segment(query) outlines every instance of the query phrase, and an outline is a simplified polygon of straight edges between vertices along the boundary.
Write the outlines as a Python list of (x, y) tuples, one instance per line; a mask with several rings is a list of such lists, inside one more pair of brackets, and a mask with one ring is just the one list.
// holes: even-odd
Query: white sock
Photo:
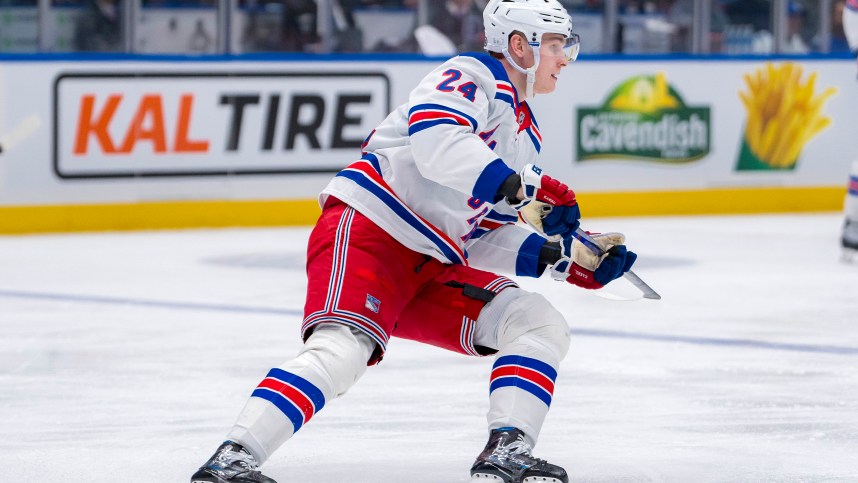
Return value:
[(278, 448), (330, 401), (346, 392), (366, 371), (368, 361), (375, 347), (375, 342), (359, 330), (338, 324), (322, 324), (316, 328), (296, 358), (273, 369), (252, 394), (226, 438), (243, 445), (261, 464)]

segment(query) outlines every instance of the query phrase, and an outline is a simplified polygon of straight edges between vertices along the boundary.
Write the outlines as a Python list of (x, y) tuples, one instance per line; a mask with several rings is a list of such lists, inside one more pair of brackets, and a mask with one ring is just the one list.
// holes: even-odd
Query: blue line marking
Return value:
[(303, 316), (303, 310), (269, 308), (219, 304), (214, 304), (138, 299), (119, 297), (112, 297), (92, 295), (80, 295), (0, 290), (0, 297), (21, 298), (54, 301), (91, 303), (107, 305), (128, 305), (142, 307), (188, 310), (197, 310), (227, 312), (264, 314), (294, 316)]
[(782, 343), (745, 339), (727, 339), (703, 337), (665, 335), (594, 329), (572, 329), (570, 334), (582, 336), (621, 339), (644, 340), (658, 342), (673, 342), (707, 346), (742, 347), (757, 349), (828, 354), (851, 355), (858, 355), (858, 348), (841, 346)]
[[(841, 355), (858, 355), (858, 347), (784, 343), (747, 339), (716, 338), (657, 334), (595, 329), (571, 329), (571, 334), (577, 336), (650, 341), (655, 342), (683, 343), (704, 346), (739, 347), (754, 349)], [(91, 303), (109, 305), (127, 305), (140, 307), (261, 314), (284, 316), (303, 316), (303, 310), (231, 305), (165, 301), (89, 295), (78, 295), (7, 290), (0, 290), (0, 297), (32, 299), (61, 302)]]

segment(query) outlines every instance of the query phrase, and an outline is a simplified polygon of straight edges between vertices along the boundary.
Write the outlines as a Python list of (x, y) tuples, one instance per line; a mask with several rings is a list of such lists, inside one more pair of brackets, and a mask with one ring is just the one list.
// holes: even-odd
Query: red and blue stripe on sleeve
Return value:
[(491, 210), (485, 217), (481, 219), (472, 237), (474, 239), (479, 238), (490, 232), (507, 224), (514, 224), (518, 221), (518, 217), (515, 215), (506, 215), (493, 210)]
[(478, 123), (475, 118), (463, 112), (448, 106), (437, 104), (420, 104), (411, 108), (409, 112), (409, 136), (410, 136), (429, 128), (440, 125), (462, 125), (470, 128), (471, 132), (476, 132), (478, 128)]
[(457, 244), (450, 239), (445, 233), (415, 213), (403, 202), (396, 195), (380, 174), (380, 169), (377, 158), (373, 155), (367, 155), (364, 160), (353, 163), (338, 173), (336, 176), (349, 179), (376, 197), (390, 209), (393, 214), (431, 241), (450, 262), (467, 265), (467, 259), (466, 255)]
[(512, 109), (516, 110), (518, 103), (517, 93), (511, 83), (503, 81), (498, 81), (496, 85), (496, 91), (495, 98), (509, 104)]
[(858, 176), (850, 176), (848, 187), (848, 191), (850, 195), (853, 195), (858, 196)]
[(552, 400), (557, 374), (556, 370), (548, 364), (538, 360), (522, 356), (509, 355), (498, 358), (495, 363), (491, 374), (490, 393), (500, 388), (507, 387), (513, 387), (528, 392), (550, 406)]
[(293, 424), (293, 431), (296, 432), (318, 412), (324, 407), (325, 398), (322, 392), (313, 384), (301, 377), (278, 368), (273, 368), (250, 396), (264, 399), (275, 405)]
[[(411, 108), (409, 112), (409, 136), (439, 125), (459, 125), (468, 127), (472, 133), (476, 133), (478, 129), (478, 123), (476, 119), (466, 113), (450, 107), (438, 104), (420, 104)], [(491, 162), (484, 168), (472, 189), (472, 197), (484, 200), (492, 200), (497, 196), (497, 191), (504, 180), (515, 172), (506, 165), (502, 160), (498, 158)]]

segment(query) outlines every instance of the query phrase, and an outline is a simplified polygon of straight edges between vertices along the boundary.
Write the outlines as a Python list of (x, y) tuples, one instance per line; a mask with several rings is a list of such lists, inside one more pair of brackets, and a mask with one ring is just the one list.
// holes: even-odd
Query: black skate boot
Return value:
[(257, 470), (258, 464), (253, 456), (242, 445), (227, 440), (217, 450), (214, 454), (191, 478), (191, 483), (276, 483), (276, 481), (263, 475)]
[(531, 448), (524, 438), (523, 432), (515, 428), (499, 428), (491, 431), (488, 443), (483, 451), (477, 458), (471, 469), (471, 483), (491, 482), (516, 483), (534, 483), (538, 482), (555, 483), (568, 483), (568, 477), (565, 470), (544, 460), (534, 458), (531, 454)]
[(841, 242), (843, 253), (842, 259), (847, 262), (854, 261), (858, 261), (858, 221), (854, 221), (847, 218), (843, 226)]

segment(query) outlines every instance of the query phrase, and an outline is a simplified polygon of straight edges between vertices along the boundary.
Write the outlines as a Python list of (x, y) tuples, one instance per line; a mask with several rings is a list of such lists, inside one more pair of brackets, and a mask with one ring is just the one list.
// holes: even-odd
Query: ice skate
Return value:
[(477, 458), (471, 469), (471, 483), (535, 483), (539, 482), (554, 483), (568, 483), (568, 477), (565, 470), (544, 460), (534, 458), (531, 454), (531, 447), (525, 440), (523, 432), (515, 428), (501, 428), (491, 431), (489, 440), (484, 450)]
[(847, 219), (844, 224), (841, 241), (842, 249), (842, 260), (845, 262), (858, 262), (858, 221), (851, 220)]
[(277, 483), (276, 481), (263, 475), (257, 470), (258, 464), (253, 456), (239, 444), (227, 440), (217, 450), (214, 454), (191, 478), (191, 483)]

